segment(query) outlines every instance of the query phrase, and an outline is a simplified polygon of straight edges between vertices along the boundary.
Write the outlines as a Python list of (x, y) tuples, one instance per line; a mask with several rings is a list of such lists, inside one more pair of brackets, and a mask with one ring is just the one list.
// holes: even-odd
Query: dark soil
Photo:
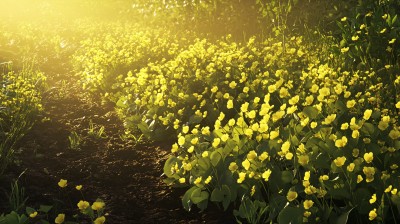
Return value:
[[(26, 204), (31, 207), (38, 208), (40, 204), (49, 205), (55, 205), (52, 212), (57, 213), (65, 212), (67, 216), (79, 213), (76, 203), (83, 198), (80, 192), (75, 189), (75, 185), (83, 185), (82, 192), (86, 201), (92, 202), (99, 198), (106, 202), (107, 223), (235, 223), (231, 211), (224, 212), (213, 204), (209, 204), (207, 211), (201, 212), (195, 208), (190, 212), (185, 211), (182, 207), (180, 199), (186, 189), (173, 189), (164, 184), (162, 175), (163, 165), (168, 156), (171, 143), (139, 143), (123, 141), (120, 137), (124, 132), (122, 124), (110, 104), (102, 105), (100, 100), (94, 99), (82, 91), (74, 77), (67, 77), (68, 71), (61, 71), (65, 74), (58, 74), (52, 71), (49, 89), (44, 95), (43, 101), (45, 114), (43, 122), (38, 122), (21, 142), (17, 157), (19, 161), (18, 165), (12, 165), (0, 181), (0, 189), (6, 192), (10, 190), (10, 182), (26, 170), (19, 180), (19, 184), (24, 187), (29, 198)], [(88, 135), (89, 122), (91, 119), (96, 127), (105, 126), (106, 137), (97, 139)], [(83, 140), (79, 150), (70, 150), (68, 137), (72, 131), (76, 131)], [(61, 189), (57, 184), (61, 178), (68, 180), (68, 187)], [(0, 200), (0, 211), (7, 207), (7, 200)], [(1, 191), (1, 198), (8, 198)], [(85, 223), (84, 218), (80, 221)]]

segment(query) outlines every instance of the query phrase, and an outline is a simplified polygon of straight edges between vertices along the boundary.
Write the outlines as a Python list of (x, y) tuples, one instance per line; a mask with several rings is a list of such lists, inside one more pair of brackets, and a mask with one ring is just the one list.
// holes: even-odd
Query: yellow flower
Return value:
[(365, 24), (361, 24), (360, 27), (361, 30), (365, 28), (367, 26)]
[(392, 185), (389, 185), (385, 190), (384, 192), (387, 193), (391, 191), (392, 189)]
[(171, 148), (171, 152), (174, 153), (178, 151), (179, 147), (177, 143), (174, 143)]
[(106, 220), (107, 219), (103, 216), (99, 217), (98, 218), (94, 220), (94, 224), (104, 224)]
[(186, 125), (182, 127), (182, 133), (187, 134), (189, 130), (189, 126)]
[(291, 160), (293, 157), (293, 153), (289, 152), (290, 153), (285, 154), (285, 158), (288, 160)]
[(336, 118), (336, 114), (330, 114), (332, 115), (328, 115), (322, 123), (323, 124), (328, 125), (332, 123)]
[(347, 130), (349, 128), (349, 124), (346, 122), (347, 123), (343, 123), (341, 126), (341, 130)]
[(400, 109), (400, 102), (399, 100), (396, 104), (396, 108)]
[(97, 211), (103, 209), (105, 205), (105, 203), (100, 201), (97, 201), (93, 203), (91, 207), (92, 209)]
[(219, 138), (214, 138), (212, 145), (214, 148), (217, 148), (221, 141), (221, 139)]
[(243, 182), (245, 180), (246, 174), (247, 173), (241, 172), (239, 174), (239, 179), (238, 177), (237, 183), (239, 183), (239, 184)]
[(233, 101), (232, 100), (228, 100), (227, 105), (227, 109), (232, 109), (233, 107)]
[(384, 14), (382, 17), (382, 19), (387, 19), (388, 15), (389, 14)]
[(385, 28), (380, 31), (381, 34), (385, 33), (387, 29)]
[(304, 166), (308, 164), (309, 160), (309, 156), (307, 155), (301, 155), (299, 156), (298, 157), (298, 161), (300, 165)]
[(307, 210), (313, 206), (314, 202), (311, 200), (305, 200), (303, 203), (304, 208)]
[(179, 183), (184, 184), (186, 181), (186, 179), (184, 178), (180, 178), (179, 181)]
[(185, 137), (184, 136), (180, 136), (178, 139), (178, 144), (179, 146), (183, 146), (185, 143)]
[(183, 166), (184, 170), (189, 171), (193, 169), (191, 168), (193, 168), (191, 163), (184, 163)]
[(342, 136), (342, 137), (341, 139), (337, 139), (335, 142), (335, 146), (339, 148), (341, 148), (345, 147), (348, 141), (347, 137), (346, 136)]
[(389, 137), (393, 139), (394, 140), (398, 139), (400, 136), (400, 131), (396, 129), (392, 129), (389, 133)]
[(289, 98), (289, 103), (290, 105), (294, 105), (298, 103), (299, 99), (299, 95), (297, 95), (295, 96), (290, 99)]
[(246, 102), (242, 104), (240, 110), (241, 108), (241, 112), (247, 112), (248, 110), (249, 103), (247, 102)]
[(58, 186), (62, 188), (65, 188), (67, 185), (67, 180), (61, 179), (60, 180), (58, 183)]
[(340, 157), (337, 157), (334, 161), (335, 165), (338, 167), (342, 167), (344, 164), (346, 160), (346, 157), (344, 156)]
[(212, 176), (208, 176), (204, 182), (206, 183), (204, 184), (209, 184), (211, 182), (212, 178)]
[(298, 195), (296, 191), (293, 191), (289, 190), (287, 194), (287, 197), (286, 197), (289, 202), (290, 202), (296, 199)]
[(55, 219), (55, 223), (58, 224), (60, 224), (64, 222), (65, 218), (65, 214), (58, 214), (58, 215)]
[(269, 168), (267, 171), (265, 171), (262, 175), (262, 177), (267, 183), (272, 172)]
[(238, 168), (237, 164), (235, 162), (231, 162), (229, 166), (229, 170), (233, 172), (237, 170)]
[(316, 123), (318, 122), (311, 122), (310, 126), (312, 129), (316, 128), (318, 124)]
[(341, 48), (341, 53), (345, 53), (349, 51), (349, 47), (343, 47), (345, 48)]
[(354, 107), (356, 103), (356, 101), (354, 100), (350, 100), (348, 101), (347, 101), (346, 105), (348, 109), (349, 107), (349, 109)]
[(275, 92), (277, 88), (276, 85), (269, 85), (268, 88), (268, 92), (271, 93)]
[(377, 198), (376, 199), (376, 194), (373, 194), (370, 200), (369, 201), (370, 204), (372, 204), (376, 202)]
[(372, 110), (371, 109), (367, 109), (364, 113), (363, 119), (365, 120), (369, 120), (369, 118), (370, 118), (372, 114)]
[(394, 38), (390, 40), (389, 43), (389, 44), (393, 44), (396, 40), (396, 38)]
[(375, 219), (377, 217), (376, 208), (375, 208), (369, 212), (369, 220), (371, 220), (371, 221)]
[(352, 40), (355, 41), (357, 41), (359, 38), (359, 36), (357, 35), (353, 36), (352, 35)]
[(242, 164), (242, 166), (246, 169), (244, 170), (249, 170), (251, 163), (250, 165), (249, 159), (248, 161), (247, 159), (243, 161)]
[(234, 81), (233, 81), (229, 83), (229, 87), (232, 89), (234, 89), (237, 85), (238, 84)]
[(342, 20), (340, 21), (345, 22), (347, 19), (347, 17), (344, 17), (340, 19)]
[(287, 109), (287, 113), (288, 115), (293, 114), (296, 110), (297, 112), (298, 107), (295, 105), (293, 106), (292, 106), (288, 108)]
[(81, 200), (80, 200), (77, 205), (80, 210), (84, 210), (90, 206), (89, 202)]
[(359, 183), (363, 181), (363, 177), (360, 175), (358, 175), (357, 178), (357, 183)]
[(375, 168), (373, 167), (363, 167), (363, 172), (366, 176), (366, 182), (368, 183), (373, 181), (374, 180)]
[(193, 183), (196, 185), (197, 185), (201, 184), (202, 180), (202, 179), (201, 175), (200, 177), (197, 177)]
[(358, 138), (360, 134), (358, 130), (353, 130), (352, 134), (352, 138)]
[(349, 172), (353, 172), (355, 167), (355, 163), (350, 163), (347, 167), (347, 171)]
[(373, 160), (373, 152), (368, 152), (370, 153), (365, 153), (363, 157), (366, 163), (371, 163)]
[(250, 194), (252, 197), (255, 193), (256, 189), (257, 188), (253, 185), (251, 189), (251, 192)]
[(38, 212), (36, 211), (34, 212), (29, 214), (30, 219), (31, 218), (35, 218), (38, 214)]
[(76, 190), (80, 191), (82, 189), (82, 185), (78, 185), (74, 188), (76, 188)]
[(193, 153), (194, 149), (194, 146), (190, 146), (187, 150), (188, 153)]
[(270, 134), (270, 139), (272, 140), (279, 136), (279, 131), (271, 131)]

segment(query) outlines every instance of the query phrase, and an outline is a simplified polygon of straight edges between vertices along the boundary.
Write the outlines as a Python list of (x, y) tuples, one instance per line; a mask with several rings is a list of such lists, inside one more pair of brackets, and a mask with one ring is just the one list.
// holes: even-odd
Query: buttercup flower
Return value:
[(35, 218), (38, 214), (38, 212), (36, 211), (34, 212), (29, 214), (30, 219), (31, 218)]
[(237, 164), (235, 162), (231, 162), (229, 166), (229, 170), (233, 172), (237, 170), (238, 168)]
[(249, 170), (251, 163), (250, 165), (249, 159), (248, 161), (247, 159), (243, 161), (242, 164), (242, 166), (246, 169), (244, 170)]
[(103, 209), (105, 205), (105, 203), (100, 201), (97, 201), (93, 203), (91, 207), (92, 209), (97, 211)]
[(377, 198), (376, 199), (376, 194), (373, 194), (370, 200), (369, 201), (370, 204), (372, 204), (376, 202)]
[(373, 152), (368, 152), (370, 153), (365, 153), (364, 156), (363, 156), (366, 163), (371, 163), (373, 159)]
[(376, 208), (375, 208), (369, 212), (369, 220), (371, 220), (371, 221), (375, 219), (377, 217)]
[(363, 118), (365, 120), (369, 120), (369, 118), (370, 118), (372, 114), (372, 110), (371, 109), (367, 109), (364, 113)]
[(287, 200), (290, 202), (296, 199), (298, 195), (296, 191), (293, 191), (289, 190), (287, 194)]
[(262, 177), (267, 183), (272, 172), (269, 168), (267, 171), (265, 171), (262, 175)]
[(337, 157), (334, 161), (335, 165), (338, 167), (342, 167), (344, 164), (346, 160), (346, 157), (344, 156), (340, 157)]
[(65, 214), (58, 214), (58, 215), (55, 219), (55, 223), (58, 224), (60, 224), (64, 222), (65, 218)]
[(84, 210), (90, 206), (89, 202), (81, 200), (80, 200), (77, 205), (80, 210)]
[(307, 210), (313, 206), (314, 202), (311, 200), (305, 200), (303, 203), (304, 208)]
[(82, 185), (78, 185), (74, 188), (76, 188), (76, 190), (81, 190), (82, 189)]
[(67, 185), (67, 180), (61, 179), (60, 180), (58, 183), (58, 186), (62, 188), (65, 188)]
[(94, 224), (104, 224), (106, 220), (107, 219), (103, 216), (99, 217), (94, 220)]

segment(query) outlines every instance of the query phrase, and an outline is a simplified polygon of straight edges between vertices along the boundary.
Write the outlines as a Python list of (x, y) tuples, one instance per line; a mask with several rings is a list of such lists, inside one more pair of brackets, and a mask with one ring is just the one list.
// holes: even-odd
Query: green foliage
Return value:
[(0, 176), (9, 164), (13, 161), (13, 157), (16, 145), (19, 141), (30, 129), (36, 121), (36, 116), (42, 111), (41, 98), (41, 91), (45, 77), (42, 73), (33, 71), (30, 67), (26, 67), (21, 71), (12, 71), (10, 64), (6, 64), (0, 71), (0, 153)]
[(82, 144), (82, 140), (81, 136), (77, 133), (78, 132), (72, 131), (68, 137), (69, 143), (70, 143), (69, 148), (73, 150), (80, 150), (81, 144)]
[(88, 135), (93, 138), (96, 139), (100, 139), (105, 137), (105, 128), (104, 126), (100, 126), (97, 131), (96, 128), (92, 120), (90, 120), (89, 123)]

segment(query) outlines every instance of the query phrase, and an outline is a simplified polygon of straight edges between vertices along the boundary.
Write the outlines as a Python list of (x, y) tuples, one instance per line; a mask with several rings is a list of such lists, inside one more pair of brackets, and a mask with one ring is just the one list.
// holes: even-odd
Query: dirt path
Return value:
[[(44, 102), (45, 116), (49, 120), (37, 124), (21, 143), (20, 166), (11, 166), (8, 179), (18, 176), (26, 168), (25, 174), (21, 177), (20, 182), (26, 189), (29, 199), (27, 205), (37, 207), (41, 204), (55, 204), (68, 210), (58, 210), (71, 214), (77, 211), (76, 203), (83, 198), (73, 186), (79, 184), (83, 185), (83, 191), (86, 200), (93, 201), (100, 198), (106, 202), (108, 215), (106, 223), (234, 223), (230, 212), (224, 213), (211, 205), (209, 210), (205, 213), (200, 213), (195, 209), (190, 213), (183, 210), (180, 199), (185, 189), (171, 189), (163, 184), (161, 176), (164, 161), (168, 158), (169, 144), (158, 144), (135, 145), (131, 143), (122, 141), (119, 136), (123, 133), (123, 128), (111, 105), (103, 105), (93, 100), (79, 88), (74, 80), (66, 82), (64, 75), (52, 75), (55, 77), (50, 82), (53, 88), (44, 95)], [(87, 133), (90, 119), (94, 124), (104, 126), (107, 137), (102, 139), (94, 139), (89, 137)], [(76, 131), (83, 140), (80, 151), (69, 149), (68, 137), (72, 131)], [(60, 192), (57, 182), (62, 178), (68, 180), (70, 187)], [(2, 188), (7, 188), (8, 183)]]

